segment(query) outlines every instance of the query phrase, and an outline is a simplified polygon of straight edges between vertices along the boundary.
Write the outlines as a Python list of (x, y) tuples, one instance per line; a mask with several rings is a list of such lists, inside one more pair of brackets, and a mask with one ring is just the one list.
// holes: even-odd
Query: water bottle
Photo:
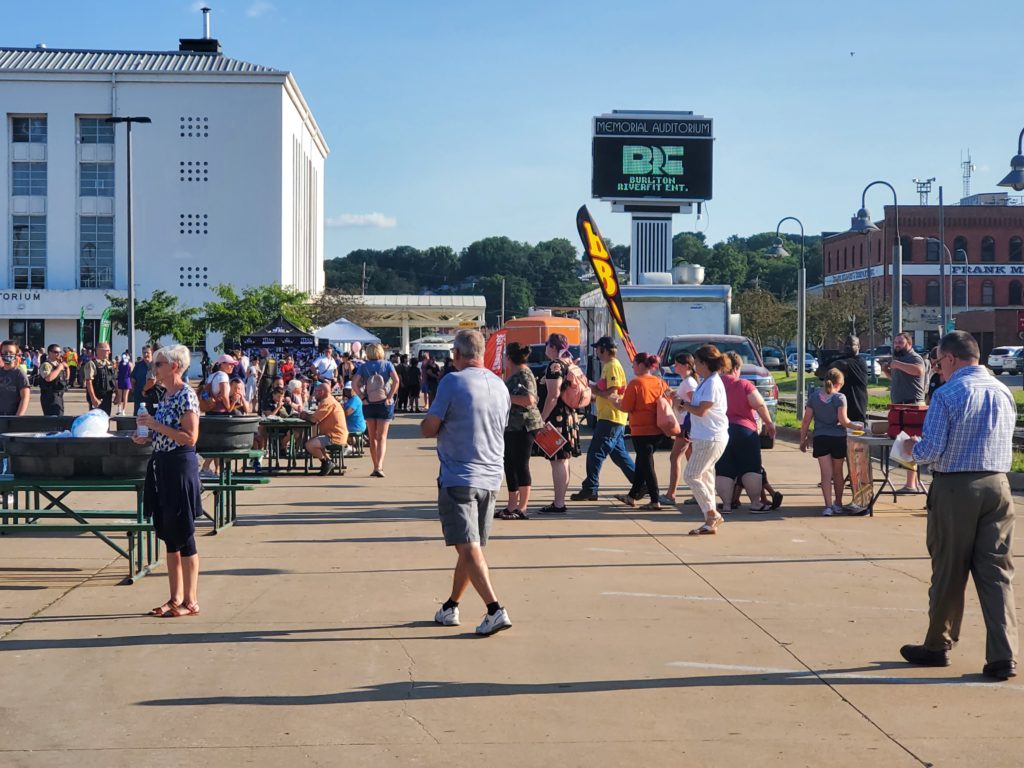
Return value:
[[(139, 425), (137, 427), (137, 435), (141, 438), (148, 438), (150, 430), (147, 426)], [(139, 412), (137, 416), (145, 415), (148, 413), (145, 404), (141, 404)]]

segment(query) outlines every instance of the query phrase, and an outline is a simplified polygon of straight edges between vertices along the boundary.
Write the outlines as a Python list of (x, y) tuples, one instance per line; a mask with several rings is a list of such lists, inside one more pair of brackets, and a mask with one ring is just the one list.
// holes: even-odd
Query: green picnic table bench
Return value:
[(201, 454), (204, 459), (218, 459), (220, 466), (219, 478), (202, 479), (203, 489), (211, 491), (214, 495), (214, 511), (213, 520), (215, 533), (234, 524), (237, 518), (237, 492), (252, 490), (254, 485), (269, 482), (269, 478), (255, 480), (255, 476), (242, 475), (235, 472), (234, 462), (242, 462), (243, 468), (246, 462), (264, 456), (264, 451), (250, 449), (243, 449), (231, 451), (205, 451)]
[[(155, 534), (152, 523), (143, 517), (143, 500), (144, 478), (39, 478), (2, 475), (0, 479), (0, 491), (3, 501), (0, 511), (0, 535), (42, 535), (68, 533), (91, 533), (129, 561), (128, 581), (134, 583), (147, 574), (160, 561), (160, 543)], [(65, 499), (73, 492), (132, 492), (136, 494), (135, 510), (107, 510), (73, 509)], [(106, 534), (123, 533), (127, 535), (127, 547), (123, 547)], [(13, 497), (14, 505), (9, 504), (8, 493)]]

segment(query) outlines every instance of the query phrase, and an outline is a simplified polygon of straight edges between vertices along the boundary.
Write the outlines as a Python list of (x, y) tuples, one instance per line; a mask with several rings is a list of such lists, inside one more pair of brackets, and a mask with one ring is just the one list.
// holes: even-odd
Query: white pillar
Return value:
[(404, 354), (410, 354), (410, 333), (409, 320), (407, 316), (403, 316), (401, 330), (401, 352)]
[(630, 273), (631, 284), (639, 284), (639, 276), (644, 273), (655, 272), (672, 272), (672, 214), (632, 214)]

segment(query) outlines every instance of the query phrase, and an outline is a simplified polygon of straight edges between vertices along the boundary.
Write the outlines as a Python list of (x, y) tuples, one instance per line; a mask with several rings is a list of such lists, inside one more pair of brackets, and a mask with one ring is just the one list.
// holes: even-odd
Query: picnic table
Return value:
[[(314, 423), (295, 417), (285, 418), (264, 418), (259, 421), (267, 436), (267, 469), (272, 472), (289, 471), (302, 471), (308, 473), (310, 468), (309, 457), (302, 448), (311, 435)], [(287, 446), (283, 457), (281, 454), (281, 441), (287, 436)]]
[[(160, 546), (151, 521), (143, 516), (144, 477), (132, 478), (46, 478), (0, 475), (0, 493), (3, 499), (0, 514), (0, 534), (36, 535), (54, 533), (92, 533), (129, 562), (128, 582), (134, 583), (147, 574), (160, 560)], [(126, 510), (94, 509), (77, 509), (69, 503), (68, 496), (75, 492), (134, 492), (136, 496), (135, 508)], [(126, 533), (128, 547), (123, 547), (107, 534)], [(12, 507), (8, 495), (14, 500)]]
[(237, 519), (237, 492), (251, 490), (257, 485), (269, 483), (269, 477), (254, 475), (249, 475), (236, 471), (234, 464), (241, 461), (243, 465), (249, 461), (263, 457), (264, 451), (252, 449), (242, 449), (223, 451), (204, 451), (201, 456), (205, 459), (218, 459), (220, 467), (218, 478), (202, 479), (203, 489), (214, 493), (214, 508), (213, 521), (215, 534), (221, 530), (234, 524)]

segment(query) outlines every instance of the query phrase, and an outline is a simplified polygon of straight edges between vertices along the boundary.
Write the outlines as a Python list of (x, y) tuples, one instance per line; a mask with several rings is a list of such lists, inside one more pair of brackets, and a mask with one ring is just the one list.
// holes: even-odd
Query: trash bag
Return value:
[(89, 411), (75, 418), (72, 424), (71, 431), (73, 437), (101, 437), (108, 436), (109, 430), (109, 416), (104, 410), (97, 408)]

